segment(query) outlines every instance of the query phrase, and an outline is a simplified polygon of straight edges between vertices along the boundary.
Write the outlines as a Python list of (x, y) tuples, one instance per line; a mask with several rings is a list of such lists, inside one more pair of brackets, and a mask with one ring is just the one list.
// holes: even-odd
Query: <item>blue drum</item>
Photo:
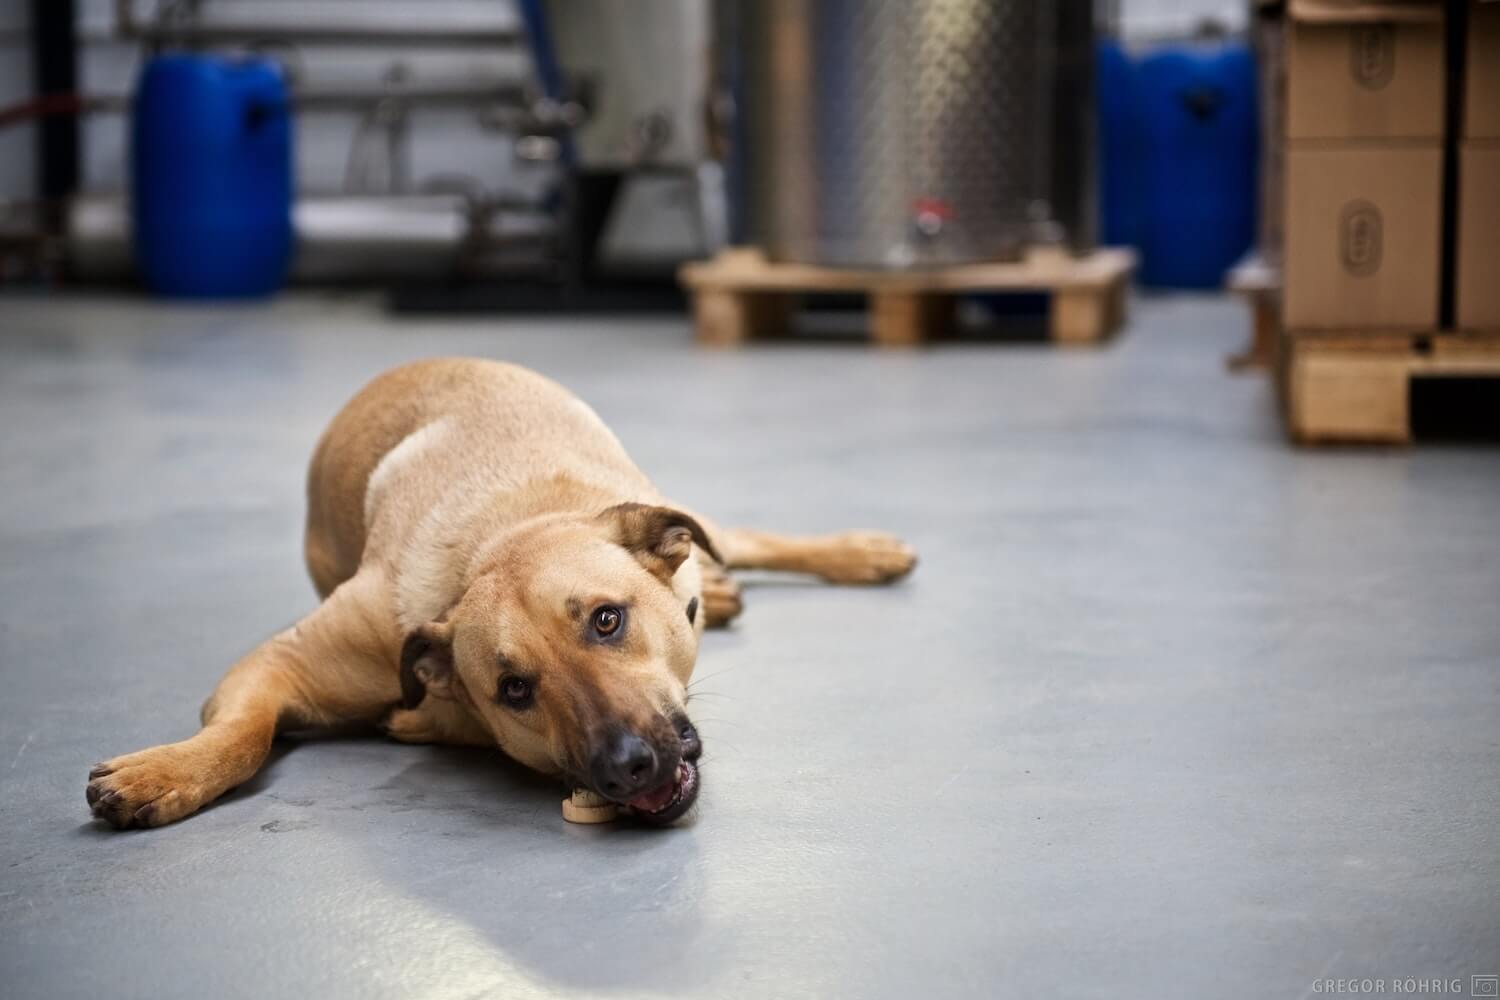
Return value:
[(144, 69), (134, 103), (132, 155), (133, 234), (137, 267), (147, 286), (161, 295), (193, 298), (248, 297), (270, 294), (284, 283), (293, 250), (292, 202), (293, 178), (290, 108), (286, 86), (279, 67), (273, 61), (172, 53), (151, 59)]
[(1255, 69), (1252, 53), (1244, 43), (1209, 43), (1173, 46), (1150, 54), (1139, 63), (1137, 77), (1142, 133), (1140, 145), (1143, 214), (1140, 219), (1141, 281), (1148, 285), (1179, 287), (1219, 287), (1227, 270), (1250, 248), (1254, 239), (1257, 198), (1257, 119)]

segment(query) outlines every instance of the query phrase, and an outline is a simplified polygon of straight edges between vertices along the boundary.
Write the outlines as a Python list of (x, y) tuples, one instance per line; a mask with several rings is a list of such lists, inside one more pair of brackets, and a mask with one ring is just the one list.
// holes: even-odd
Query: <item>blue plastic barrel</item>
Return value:
[(134, 246), (138, 269), (150, 289), (171, 297), (244, 297), (268, 294), (283, 285), (293, 248), (292, 207), (293, 175), (288, 96), (282, 74), (273, 61), (172, 53), (151, 59), (144, 68), (134, 102), (132, 160)]
[(1140, 246), (1144, 239), (1144, 137), (1141, 120), (1138, 68), (1118, 41), (1105, 38), (1097, 44), (1095, 71), (1098, 121), (1100, 234), (1103, 244), (1114, 246)]
[(1144, 212), (1141, 243), (1141, 281), (1148, 285), (1179, 287), (1218, 287), (1227, 271), (1251, 246), (1255, 233), (1257, 142), (1255, 69), (1252, 54), (1243, 42), (1176, 46), (1150, 54), (1140, 62), (1138, 73), (1143, 139)]

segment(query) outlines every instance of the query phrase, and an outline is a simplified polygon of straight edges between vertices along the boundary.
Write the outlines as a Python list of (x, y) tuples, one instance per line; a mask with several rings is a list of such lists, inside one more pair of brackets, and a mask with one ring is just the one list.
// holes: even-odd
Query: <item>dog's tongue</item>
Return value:
[(677, 775), (672, 778), (658, 788), (629, 800), (627, 804), (632, 808), (649, 813), (657, 812), (663, 809), (672, 801), (677, 785)]

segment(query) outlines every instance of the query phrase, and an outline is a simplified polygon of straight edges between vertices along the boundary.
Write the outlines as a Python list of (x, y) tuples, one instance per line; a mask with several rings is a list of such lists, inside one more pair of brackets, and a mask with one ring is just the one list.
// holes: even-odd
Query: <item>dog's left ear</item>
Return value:
[(452, 626), (445, 622), (429, 622), (407, 636), (403, 644), (400, 665), (400, 680), (403, 707), (409, 710), (418, 707), (428, 692), (442, 699), (452, 699), (453, 654), (452, 649)]
[(610, 527), (615, 541), (631, 552), (646, 568), (664, 580), (669, 580), (690, 554), (694, 542), (718, 562), (722, 560), (703, 528), (693, 517), (668, 507), (626, 503), (605, 510), (600, 516)]

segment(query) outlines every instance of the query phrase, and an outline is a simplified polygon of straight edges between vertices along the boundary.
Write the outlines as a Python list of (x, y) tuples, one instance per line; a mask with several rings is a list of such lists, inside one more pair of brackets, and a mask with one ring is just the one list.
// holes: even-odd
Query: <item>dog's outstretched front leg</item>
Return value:
[(232, 667), (202, 710), (202, 729), (190, 739), (120, 756), (96, 766), (90, 773), (86, 796), (94, 815), (119, 828), (161, 826), (189, 815), (254, 775), (265, 761), (279, 724), (314, 725), (374, 718), (401, 694), (393, 661), (400, 643), (381, 623), (391, 621), (384, 582), (377, 576), (361, 574), (343, 584), (303, 621), (263, 643)]
[(892, 582), (908, 574), (918, 561), (915, 550), (897, 537), (879, 532), (857, 531), (825, 536), (788, 536), (744, 529), (731, 529), (718, 535), (718, 543), (728, 568), (761, 569), (812, 574), (829, 582), (867, 584)]

